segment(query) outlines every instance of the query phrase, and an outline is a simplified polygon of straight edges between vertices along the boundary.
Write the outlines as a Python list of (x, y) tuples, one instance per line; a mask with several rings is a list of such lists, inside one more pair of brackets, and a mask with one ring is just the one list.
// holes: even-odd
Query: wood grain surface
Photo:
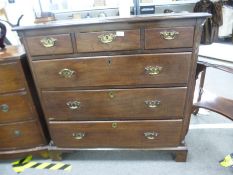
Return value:
[[(40, 88), (51, 88), (66, 87), (105, 86), (133, 85), (168, 84), (184, 84), (188, 82), (189, 70), (191, 59), (191, 53), (172, 53), (168, 54), (154, 54), (122, 56), (96, 57), (85, 57), (81, 58), (38, 61), (33, 62), (34, 69)], [(155, 75), (151, 75), (144, 69), (149, 66), (157, 67), (163, 67), (159, 74)], [(68, 69), (75, 72), (70, 78), (65, 78), (58, 73), (64, 69)]]
[[(51, 131), (54, 142), (58, 147), (83, 148), (81, 147), (90, 148), (100, 148), (104, 147), (121, 148), (132, 148), (161, 147), (178, 146), (180, 141), (180, 133), (182, 126), (182, 120), (168, 120), (164, 121), (160, 120), (156, 121), (150, 120), (148, 121), (144, 120), (136, 121), (114, 121), (118, 127), (112, 128), (113, 122), (108, 121), (102, 122), (54, 122), (50, 124)], [(153, 132), (157, 134), (154, 139), (147, 139), (144, 134), (147, 132)], [(74, 135), (81, 132), (84, 133), (84, 137), (81, 139), (75, 139)]]
[[(52, 92), (48, 92), (44, 91), (42, 95), (46, 109), (46, 116), (54, 120), (108, 120), (143, 119), (156, 119), (183, 118), (183, 111), (185, 103), (186, 92), (186, 88), (143, 88), (141, 89), (122, 89), (94, 90), (66, 91), (58, 92), (54, 91)], [(75, 101), (80, 102), (80, 107), (74, 110), (70, 109), (67, 103), (70, 102), (74, 102)], [(160, 104), (156, 107), (152, 108), (145, 102), (149, 100), (150, 101), (159, 101)]]

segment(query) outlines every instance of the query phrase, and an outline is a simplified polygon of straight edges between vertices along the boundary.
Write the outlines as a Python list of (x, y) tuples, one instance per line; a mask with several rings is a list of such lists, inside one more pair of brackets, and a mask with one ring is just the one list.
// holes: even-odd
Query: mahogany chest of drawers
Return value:
[(209, 15), (204, 13), (176, 14), (150, 16), (139, 16), (127, 18), (101, 19), (92, 19), (66, 22), (64, 23), (58, 22), (42, 25), (15, 28), (19, 35), (26, 49), (30, 65), (42, 104), (52, 141), (52, 150), (100, 149), (136, 149), (169, 150), (176, 152), (176, 161), (185, 161), (187, 150), (183, 142), (188, 129), (194, 89), (194, 80), (199, 42), (203, 23)]
[(27, 64), (26, 60), (25, 53), (22, 47), (10, 46), (4, 50), (0, 52), (0, 158), (3, 158), (25, 153), (38, 151), (44, 149), (43, 146), (47, 146), (47, 141), (45, 138), (41, 123), (38, 117), (38, 112), (32, 96), (32, 82), (30, 78), (30, 73)]

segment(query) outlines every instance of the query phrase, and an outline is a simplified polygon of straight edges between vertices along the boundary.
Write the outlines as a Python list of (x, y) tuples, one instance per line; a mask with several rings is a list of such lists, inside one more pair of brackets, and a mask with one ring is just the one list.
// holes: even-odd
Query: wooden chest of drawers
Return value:
[(185, 161), (187, 150), (183, 142), (188, 129), (194, 88), (194, 78), (199, 44), (202, 26), (208, 14), (201, 13), (191, 14), (173, 14), (167, 15), (130, 17), (125, 19), (120, 18), (76, 21), (67, 23), (54, 23), (50, 24), (16, 28), (27, 51), (29, 61), (44, 110), (53, 145), (51, 149), (58, 150), (93, 149), (97, 148), (108, 149), (116, 148), (121, 149), (138, 149), (169, 150), (177, 152), (177, 161)]
[(35, 151), (44, 150), (43, 146), (47, 146), (47, 141), (45, 138), (44, 133), (42, 129), (40, 120), (38, 118), (38, 112), (36, 109), (34, 101), (31, 94), (32, 90), (32, 85), (30, 79), (30, 73), (26, 63), (26, 58), (22, 47), (11, 46), (6, 48), (6, 50), (0, 52), (0, 119), (0, 158), (12, 157), (17, 155), (27, 154)]

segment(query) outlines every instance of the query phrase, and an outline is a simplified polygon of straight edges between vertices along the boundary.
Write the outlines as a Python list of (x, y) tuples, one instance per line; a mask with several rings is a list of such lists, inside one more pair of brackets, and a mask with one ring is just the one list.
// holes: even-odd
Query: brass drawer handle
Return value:
[(71, 135), (75, 138), (73, 139), (79, 140), (83, 139), (85, 136), (85, 132), (76, 132), (78, 133), (74, 133)]
[(158, 100), (146, 100), (145, 103), (149, 108), (156, 108), (160, 105), (160, 101)]
[(17, 130), (16, 131), (15, 129), (14, 134), (16, 137), (20, 137), (22, 135), (21, 131)]
[(145, 70), (147, 74), (152, 75), (157, 75), (161, 73), (159, 72), (161, 72), (163, 68), (159, 66), (148, 66), (144, 68), (146, 69)]
[(118, 124), (115, 122), (112, 123), (112, 128), (117, 128)]
[(72, 70), (67, 68), (63, 68), (65, 69), (60, 70), (58, 74), (65, 78), (71, 78), (75, 73), (76, 72)]
[(145, 132), (144, 134), (145, 138), (150, 140), (154, 140), (156, 136), (157, 137), (159, 134), (157, 132), (151, 131), (153, 132)]
[(112, 91), (111, 90), (108, 94), (111, 99), (115, 97), (115, 93)]
[(77, 109), (80, 108), (80, 106), (81, 102), (77, 101), (69, 101), (65, 104), (70, 108), (68, 109), (75, 110)]
[(56, 43), (57, 39), (50, 37), (46, 37), (40, 40), (40, 41), (45, 48), (47, 48), (54, 47)]
[(108, 34), (103, 34), (98, 36), (98, 37), (103, 44), (107, 44), (113, 42), (116, 37), (116, 34), (110, 33)]
[(2, 112), (8, 112), (9, 110), (9, 106), (6, 104), (2, 104), (1, 106), (0, 104), (0, 108)]
[(164, 32), (160, 32), (160, 35), (162, 39), (169, 40), (174, 40), (175, 39), (178, 34), (179, 36), (179, 32), (175, 31), (162, 31)]

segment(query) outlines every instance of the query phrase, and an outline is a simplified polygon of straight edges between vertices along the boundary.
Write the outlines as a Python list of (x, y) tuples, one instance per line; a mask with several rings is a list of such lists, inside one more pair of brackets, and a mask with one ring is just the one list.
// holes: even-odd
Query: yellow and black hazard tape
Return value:
[(226, 167), (233, 167), (233, 153), (228, 155), (224, 158), (224, 159), (219, 162), (221, 166)]
[(47, 162), (43, 163), (34, 162), (30, 162), (23, 166), (25, 169), (28, 168), (42, 169), (57, 170), (62, 170), (69, 171), (71, 170), (71, 166), (70, 164), (56, 163), (51, 163)]
[(30, 162), (32, 160), (32, 156), (30, 155), (20, 160), (16, 161), (12, 163), (12, 167), (15, 172), (19, 173), (23, 171), (24, 171), (24, 170), (23, 166)]
[(15, 172), (20, 173), (24, 171), (25, 169), (29, 168), (42, 169), (55, 170), (59, 170), (70, 171), (72, 167), (70, 164), (56, 163), (48, 163), (50, 162), (41, 163), (30, 161), (32, 160), (32, 156), (28, 156), (22, 159), (12, 163), (12, 167)]

